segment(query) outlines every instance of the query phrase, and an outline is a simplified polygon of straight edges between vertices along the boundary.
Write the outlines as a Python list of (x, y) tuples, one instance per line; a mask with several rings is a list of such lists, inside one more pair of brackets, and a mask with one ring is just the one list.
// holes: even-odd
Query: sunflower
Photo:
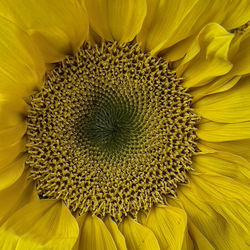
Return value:
[(0, 213), (0, 249), (59, 249), (108, 250), (207, 249), (249, 249), (250, 243), (250, 162), (250, 2), (246, 0), (216, 1), (194, 0), (190, 1), (150, 0), (6, 0), (0, 2)]

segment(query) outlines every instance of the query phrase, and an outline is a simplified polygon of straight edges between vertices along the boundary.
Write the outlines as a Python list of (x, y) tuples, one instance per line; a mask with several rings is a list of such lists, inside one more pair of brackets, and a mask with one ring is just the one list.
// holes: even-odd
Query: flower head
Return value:
[(0, 222), (0, 249), (177, 249), (248, 249), (250, 242), (249, 232), (250, 216), (250, 155), (250, 89), (249, 85), (250, 61), (250, 14), (249, 1), (217, 1), (121, 0), (44, 0), (39, 2), (32, 0), (8, 0), (0, 4)]

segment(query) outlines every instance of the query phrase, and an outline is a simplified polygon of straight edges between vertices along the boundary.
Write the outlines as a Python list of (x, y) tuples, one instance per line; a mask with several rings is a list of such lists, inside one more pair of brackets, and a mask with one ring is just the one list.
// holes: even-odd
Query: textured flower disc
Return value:
[(187, 182), (187, 173), (191, 168), (191, 158), (196, 149), (196, 142), (195, 125), (198, 118), (191, 108), (192, 98), (182, 86), (174, 71), (170, 70), (168, 64), (162, 59), (156, 58), (142, 52), (138, 45), (128, 44), (120, 45), (116, 43), (106, 42), (99, 47), (85, 44), (75, 56), (71, 56), (56, 66), (54, 70), (48, 74), (43, 89), (31, 97), (31, 107), (28, 117), (28, 149), (29, 157), (26, 163), (31, 167), (31, 176), (36, 183), (37, 190), (41, 198), (55, 199), (62, 199), (74, 215), (78, 215), (88, 211), (100, 217), (110, 214), (118, 223), (125, 216), (129, 214), (135, 218), (140, 210), (148, 211), (154, 204), (166, 204), (166, 198), (170, 195), (175, 197), (178, 184)]

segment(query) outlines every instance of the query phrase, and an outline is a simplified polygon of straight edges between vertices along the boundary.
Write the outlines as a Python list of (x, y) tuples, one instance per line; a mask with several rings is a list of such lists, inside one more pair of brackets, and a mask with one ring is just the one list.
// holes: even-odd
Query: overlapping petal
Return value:
[(88, 22), (86, 13), (77, 0), (44, 0), (39, 2), (31, 0), (8, 0), (5, 6), (6, 12), (6, 16), (23, 27), (31, 36), (39, 48), (40, 48), (47, 63), (51, 63), (60, 61), (68, 54), (75, 52), (80, 47), (87, 36), (88, 32)]
[(198, 249), (196, 250), (202, 249), (211, 250), (215, 250), (215, 248), (213, 246), (205, 236), (206, 235), (203, 235), (199, 229), (193, 224), (191, 220), (190, 219), (188, 223), (189, 225), (189, 234), (191, 235), (193, 244), (193, 249)]
[(112, 250), (116, 250), (117, 248), (115, 242), (112, 237), (112, 236), (102, 220), (97, 217), (98, 216), (93, 215), (86, 213), (88, 214), (83, 214), (82, 216), (77, 219), (79, 226), (80, 231), (79, 232), (79, 236), (77, 241), (74, 247), (74, 249), (88, 250), (97, 250), (95, 249), (105, 250), (109, 249)]
[(104, 219), (104, 222), (106, 226), (111, 234), (116, 244), (117, 250), (125, 250), (127, 249), (124, 236), (123, 236), (119, 230), (117, 225), (112, 219), (110, 216), (106, 216)]
[(0, 167), (0, 190), (4, 189), (8, 187), (14, 183), (20, 177), (24, 170), (24, 167), (26, 159), (25, 155), (19, 155), (10, 163), (6, 165)]
[(110, 41), (118, 41), (121, 43), (128, 42), (134, 39), (134, 37), (138, 34), (140, 30), (145, 17), (147, 8), (146, 4), (146, 0), (136, 0), (138, 1), (130, 0), (81, 0), (85, 2), (91, 26), (97, 34), (101, 36), (104, 39)]
[(234, 37), (230, 45), (228, 52), (228, 59), (232, 64), (232, 68), (226, 74), (216, 78), (212, 81), (205, 85), (201, 87), (195, 88), (191, 90), (191, 93), (194, 97), (194, 102), (198, 100), (207, 95), (223, 92), (228, 90), (235, 86), (239, 82), (240, 78), (243, 81), (249, 81), (249, 77), (246, 79), (242, 79), (250, 73), (250, 69), (249, 69), (248, 65), (250, 65), (250, 45), (249, 47), (250, 41), (250, 28), (248, 28), (243, 35)]
[(13, 96), (2, 94), (2, 97), (0, 94), (0, 159), (0, 190), (5, 188), (13, 184), (21, 175), (24, 169), (24, 162), (26, 158), (24, 154), (23, 154), (26, 150), (25, 146), (26, 144), (26, 140), (25, 135), (27, 126), (24, 119), (24, 115), (27, 109), (27, 106), (21, 98), (14, 98)]
[(149, 214), (145, 225), (152, 230), (156, 237), (159, 243), (161, 249), (169, 249), (173, 250), (182, 249), (184, 239), (185, 239), (187, 220), (186, 214), (184, 210), (176, 207), (168, 206), (157, 206), (151, 209)]
[(249, 21), (250, 13), (250, 7), (249, 0), (232, 0), (234, 1), (229, 1), (229, 3), (226, 10), (226, 14), (222, 22), (222, 25), (228, 29), (228, 30), (239, 27), (243, 25)]
[(194, 104), (195, 112), (205, 118), (216, 122), (229, 123), (245, 122), (250, 120), (250, 104), (249, 100), (250, 94), (250, 76), (241, 80), (232, 88), (230, 90), (208, 96), (203, 98)]
[(236, 241), (242, 242), (242, 249), (246, 248), (250, 241), (250, 232), (248, 226), (250, 222), (250, 207), (249, 203), (250, 195), (250, 190), (249, 186), (242, 183), (235, 179), (225, 176), (218, 175), (215, 173), (210, 174), (204, 174), (193, 176), (192, 181), (196, 189), (197, 194), (209, 204), (212, 206), (215, 211), (225, 219), (232, 229), (236, 232), (234, 236)]
[(0, 151), (3, 147), (7, 147), (17, 142), (19, 142), (24, 135), (26, 131), (27, 125), (27, 124), (23, 122), (24, 123), (20, 123), (14, 126), (13, 126), (3, 129), (0, 130)]
[(205, 85), (200, 87), (194, 88), (191, 89), (190, 92), (192, 94), (193, 98), (193, 103), (194, 103), (198, 100), (199, 100), (205, 96), (212, 94), (223, 92), (228, 90), (234, 86), (241, 78), (241, 76), (231, 76), (229, 71), (229, 73), (223, 76), (216, 78), (212, 81)]
[[(24, 117), (27, 112), (28, 108), (28, 106), (22, 98), (18, 98), (14, 95), (12, 94), (0, 93), (0, 131), (14, 127), (23, 127), (25, 123)], [(23, 129), (18, 129), (19, 132), (23, 131), (21, 130)], [(10, 140), (13, 142), (12, 138)]]
[(170, 60), (177, 60), (183, 57), (195, 37), (206, 24), (213, 22), (219, 23), (229, 31), (233, 28), (239, 27), (249, 21), (249, 0), (239, 1), (240, 0), (227, 1), (211, 0), (213, 1), (195, 0), (190, 1), (180, 0), (174, 2), (169, 0), (147, 0), (147, 15), (143, 24), (142, 29), (138, 36), (138, 41), (146, 51), (149, 51), (153, 54), (161, 53)]
[(250, 183), (250, 163), (245, 159), (237, 155), (228, 152), (218, 151), (218, 152), (202, 155), (195, 156), (193, 160), (193, 166), (196, 172), (207, 174), (210, 174), (215, 173), (220, 175), (223, 176), (231, 178), (247, 185), (249, 185)]
[(213, 79), (218, 76), (223, 75), (230, 71), (232, 67), (232, 63), (228, 60), (228, 54), (230, 45), (233, 38), (233, 35), (225, 30), (224, 28), (214, 22), (205, 26), (201, 31), (197, 37), (188, 50), (184, 58), (179, 66), (178, 65), (177, 72), (178, 76), (182, 76), (184, 79), (183, 85), (187, 88), (201, 86), (206, 84)]
[(220, 142), (231, 141), (249, 139), (250, 137), (250, 123), (249, 121), (245, 122), (228, 124), (226, 123), (218, 123), (210, 121), (200, 124), (196, 133), (199, 138), (206, 141), (213, 142)]
[(0, 149), (0, 168), (1, 170), (8, 166), (8, 165), (12, 164), (13, 161), (22, 153), (26, 151), (25, 144), (26, 146), (26, 142), (25, 138), (18, 142), (8, 146), (1, 148)]
[(244, 140), (230, 141), (216, 142), (200, 141), (200, 143), (209, 147), (216, 150), (220, 151), (229, 152), (236, 155), (240, 156), (243, 158), (244, 158), (250, 162), (250, 149), (249, 151), (250, 145), (250, 139), (248, 139)]
[(156, 237), (152, 231), (148, 228), (138, 223), (132, 219), (128, 217), (127, 217), (120, 223), (119, 228), (120, 230), (123, 234), (125, 238), (128, 249), (133, 250), (152, 250), (150, 249), (160, 250), (160, 248), (157, 240)]
[(39, 88), (41, 85), (41, 81), (45, 71), (45, 66), (43, 58), (38, 49), (34, 43), (29, 36), (16, 25), (2, 17), (0, 17), (0, 86), (0, 91), (1, 95), (4, 94), (12, 95), (12, 99), (16, 98), (30, 95), (35, 88)]
[(21, 250), (25, 249), (29, 250), (38, 249), (47, 249), (56, 250), (71, 249), (76, 241), (78, 234), (78, 226), (76, 221), (64, 204), (60, 201), (52, 200), (38, 200), (29, 203), (20, 209), (10, 217), (6, 221), (0, 228), (0, 247), (3, 249), (12, 249)]
[[(195, 0), (190, 1), (180, 0), (176, 1), (164, 0), (147, 0), (148, 8), (147, 15), (141, 31), (138, 36), (138, 41), (142, 43), (142, 47), (153, 54), (155, 54), (178, 43), (195, 35), (199, 32), (204, 25), (210, 22), (216, 22), (220, 23), (225, 17), (230, 3), (226, 1), (221, 1), (215, 0), (211, 1)], [(167, 54), (168, 50), (164, 52)], [(184, 55), (183, 53), (180, 57)]]
[[(28, 203), (32, 201), (38, 200), (38, 197), (36, 192), (34, 183), (31, 183), (33, 182), (27, 180), (29, 173), (28, 171), (24, 171), (20, 178), (14, 182), (10, 185), (5, 185), (5, 187), (1, 190), (0, 191), (0, 225), (1, 225), (14, 213)], [(6, 180), (4, 182), (6, 183), (10, 180)], [(20, 163), (21, 162), (17, 162), (16, 164)], [(12, 178), (14, 177), (13, 175)]]
[[(225, 177), (216, 175), (206, 175), (202, 174), (198, 175), (193, 174), (190, 184), (185, 186), (179, 190), (178, 195), (179, 199), (177, 199), (186, 212), (189, 220), (199, 231), (193, 232), (192, 225), (190, 230), (193, 237), (199, 237), (199, 239), (194, 239), (194, 242), (200, 247), (207, 244), (211, 250), (211, 246), (216, 249), (247, 249), (248, 241), (245, 230), (245, 227), (237, 227), (233, 222), (233, 218), (228, 217), (228, 215), (222, 211), (227, 208), (232, 209), (234, 212), (238, 205), (243, 203), (237, 201), (236, 193), (238, 195), (237, 186), (234, 182), (229, 180)], [(241, 219), (242, 213), (246, 210), (242, 209), (237, 215), (238, 219)], [(244, 188), (240, 190), (246, 194), (246, 190)], [(239, 200), (243, 201), (248, 197), (245, 197)], [(234, 204), (234, 208), (230, 206), (230, 204)], [(244, 233), (245, 237), (240, 234)], [(215, 185), (211, 185), (212, 181)], [(202, 185), (206, 185), (206, 190), (205, 187)], [(230, 200), (230, 195), (232, 196)]]
[(250, 27), (248, 27), (244, 34), (239, 37), (235, 37), (229, 51), (229, 57), (232, 62), (234, 66), (230, 72), (229, 71), (230, 76), (236, 76), (249, 74), (250, 72), (249, 66), (250, 62)]

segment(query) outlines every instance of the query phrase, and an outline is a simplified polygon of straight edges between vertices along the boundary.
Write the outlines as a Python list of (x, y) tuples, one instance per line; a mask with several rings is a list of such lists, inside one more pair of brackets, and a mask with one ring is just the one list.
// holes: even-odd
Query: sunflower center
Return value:
[[(127, 147), (136, 137), (140, 129), (138, 127), (136, 122), (137, 114), (133, 113), (137, 110), (134, 105), (131, 105), (129, 101), (123, 100), (114, 93), (107, 93), (103, 96), (98, 98), (89, 106), (88, 111), (81, 118), (77, 124), (76, 128), (79, 138), (78, 138), (83, 145), (87, 141), (93, 146), (97, 147), (102, 151), (106, 153), (115, 153), (120, 151)], [(112, 97), (112, 101), (108, 98)]]
[(35, 181), (39, 198), (56, 199), (62, 199), (74, 215), (90, 212), (100, 217), (111, 215), (116, 222), (121, 221), (124, 216), (130, 215), (135, 218), (140, 210), (148, 211), (154, 204), (166, 204), (168, 196), (176, 196), (176, 191), (178, 184), (187, 182), (187, 175), (192, 163), (191, 158), (196, 149), (196, 142), (195, 125), (198, 118), (192, 111), (190, 106), (192, 99), (175, 74), (164, 60), (156, 58), (142, 52), (138, 46), (131, 43), (120, 45), (108, 41), (99, 46), (84, 45), (75, 56), (70, 56), (61, 63), (57, 64), (54, 70), (48, 73), (42, 90), (31, 97), (30, 110), (28, 116), (28, 159), (26, 163), (31, 169), (30, 177)]

